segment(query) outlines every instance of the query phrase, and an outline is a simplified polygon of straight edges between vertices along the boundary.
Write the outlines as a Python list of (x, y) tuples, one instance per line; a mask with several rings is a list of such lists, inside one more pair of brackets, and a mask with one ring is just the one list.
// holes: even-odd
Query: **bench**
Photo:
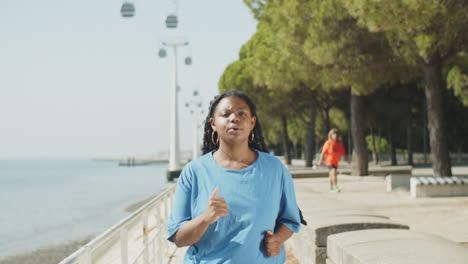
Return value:
[(401, 188), (409, 190), (410, 188), (410, 181), (411, 175), (406, 174), (408, 175), (401, 174), (403, 175), (397, 175), (393, 174), (386, 176), (387, 193), (388, 192), (392, 192), (391, 191), (397, 188)]
[(468, 196), (468, 176), (437, 177), (420, 176), (422, 177), (411, 177), (410, 184), (411, 196), (416, 198), (417, 197), (438, 197), (461, 196)]
[(440, 264), (444, 263), (457, 264), (464, 264), (468, 263), (468, 249), (464, 246), (453, 241), (431, 234), (407, 230), (395, 229), (376, 229), (372, 230), (362, 230), (343, 233), (328, 236), (327, 259), (326, 264), (377, 264)]
[(308, 226), (302, 226), (301, 231), (293, 236), (286, 242), (286, 246), (291, 249), (293, 254), (297, 257), (301, 264), (325, 264), (327, 255), (327, 237), (334, 234), (356, 230), (386, 228), (389, 229), (409, 229), (408, 225), (402, 225), (391, 220), (387, 217), (373, 212), (367, 209), (333, 199), (328, 198), (318, 194), (308, 193), (305, 201), (298, 200), (299, 206), (303, 202), (307, 202), (307, 204), (312, 206), (303, 207), (303, 214), (308, 223)]
[[(393, 166), (391, 167), (370, 167), (368, 170), (368, 174), (374, 176), (399, 175), (411, 175), (412, 171), (412, 166)], [(324, 168), (317, 169), (305, 168), (288, 168), (293, 178), (308, 178), (325, 177), (329, 177), (329, 170)], [(337, 173), (344, 175), (351, 175), (352, 171), (351, 168), (345, 168), (339, 168)]]

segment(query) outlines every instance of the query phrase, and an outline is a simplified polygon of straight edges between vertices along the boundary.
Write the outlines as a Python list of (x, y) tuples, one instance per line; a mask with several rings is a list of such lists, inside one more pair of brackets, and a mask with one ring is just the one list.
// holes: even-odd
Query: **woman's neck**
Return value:
[(219, 148), (213, 155), (215, 160), (221, 167), (229, 169), (233, 169), (235, 170), (244, 168), (249, 166), (255, 161), (257, 157), (257, 153), (249, 148), (248, 146), (230, 146), (222, 144)]

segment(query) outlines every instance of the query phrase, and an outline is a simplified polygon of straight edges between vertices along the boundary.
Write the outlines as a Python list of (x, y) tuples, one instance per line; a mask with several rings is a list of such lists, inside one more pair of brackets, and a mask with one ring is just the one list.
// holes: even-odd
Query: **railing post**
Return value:
[(161, 231), (162, 233), (161, 227), (163, 226), (161, 217), (163, 215), (161, 210), (163, 209), (164, 203), (164, 197), (162, 197), (158, 202), (157, 208), (155, 211), (156, 222), (157, 230), (157, 234), (155, 238), (154, 243), (157, 244), (156, 247), (156, 251), (155, 251), (157, 263), (162, 263), (163, 259), (163, 255), (165, 254), (164, 250), (161, 246), (161, 235), (162, 237)]
[(165, 199), (165, 210), (164, 219), (165, 221), (168, 217), (170, 212), (170, 197), (172, 196), (168, 193), (165, 198), (164, 201)]
[[(163, 217), (162, 226), (164, 226), (169, 216), (171, 208), (171, 201), (172, 193), (170, 192), (168, 192), (164, 199), (164, 205), (165, 209)], [(170, 257), (170, 250), (167, 244), (164, 236), (161, 236), (160, 245), (161, 246), (164, 248), (164, 252), (166, 256)]]
[[(153, 204), (147, 206), (134, 213), (106, 231), (61, 262), (65, 264), (99, 264), (100, 260), (109, 259), (118, 264), (153, 264), (166, 263), (173, 253), (173, 245), (166, 241), (166, 223), (174, 202), (175, 186), (171, 186), (170, 189), (160, 194)], [(133, 237), (135, 229), (142, 228), (143, 225), (143, 236), (138, 236), (134, 241)], [(92, 256), (99, 253), (99, 259), (98, 256)], [(119, 242), (120, 244), (120, 255), (119, 252)], [(143, 242), (143, 247), (139, 244)]]
[(84, 252), (83, 261), (84, 264), (92, 264), (91, 254), (91, 250), (89, 246), (85, 246), (84, 248), (85, 248)]
[(148, 228), (148, 214), (146, 211), (145, 214), (143, 216), (143, 245), (144, 247), (143, 252), (144, 264), (149, 264), (149, 257), (148, 240), (148, 236), (150, 232)]
[(121, 264), (128, 264), (128, 231), (126, 227), (123, 227), (120, 231), (121, 252)]

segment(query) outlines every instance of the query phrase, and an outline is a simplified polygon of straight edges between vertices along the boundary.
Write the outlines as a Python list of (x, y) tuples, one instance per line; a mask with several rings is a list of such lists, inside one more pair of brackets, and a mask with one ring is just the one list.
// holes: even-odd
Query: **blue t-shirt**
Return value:
[(274, 231), (281, 223), (294, 232), (298, 232), (300, 228), (300, 221), (299, 210), (296, 202), (293, 182), (290, 173), (278, 159), (266, 153), (254, 150), (258, 153), (258, 159), (248, 167), (238, 170), (231, 170), (220, 167), (215, 161), (211, 152), (187, 164), (182, 171), (177, 184), (174, 206), (167, 224), (168, 239), (172, 242), (172, 236), (181, 226), (185, 222), (195, 218), (204, 212), (210, 197), (216, 186), (219, 186), (219, 196), (224, 198), (228, 206), (228, 215), (220, 218), (209, 226), (205, 233), (198, 242), (188, 248), (184, 260), (184, 264), (214, 264), (223, 263), (246, 264), (251, 263), (260, 264), (264, 263), (273, 264), (285, 262), (285, 250), (283, 245), (279, 256), (273, 257), (267, 256), (263, 245), (266, 231), (270, 230)]

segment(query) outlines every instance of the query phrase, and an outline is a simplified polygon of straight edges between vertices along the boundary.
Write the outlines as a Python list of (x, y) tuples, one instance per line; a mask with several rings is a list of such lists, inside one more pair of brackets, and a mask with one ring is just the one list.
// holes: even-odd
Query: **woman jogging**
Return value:
[(186, 164), (178, 180), (174, 205), (167, 223), (168, 239), (174, 242), (178, 247), (189, 246), (184, 259), (184, 264), (226, 264), (230, 263), (241, 264), (253, 263), (258, 264), (282, 264), (286, 261), (284, 243), (294, 232), (298, 232), (301, 222), (291, 175), (281, 162), (275, 157), (267, 153), (255, 106), (246, 94), (238, 91), (228, 91), (216, 97), (211, 103), (208, 115), (206, 119), (203, 143), (203, 156)]
[(342, 155), (344, 156), (345, 161), (349, 162), (344, 148), (340, 141), (340, 137), (338, 129), (334, 128), (329, 131), (328, 136), (328, 140), (324, 143), (320, 157), (317, 163), (317, 166), (320, 166), (323, 160), (325, 164), (329, 169), (330, 191), (333, 192), (341, 192), (337, 185), (337, 169), (339, 166), (339, 162)]

